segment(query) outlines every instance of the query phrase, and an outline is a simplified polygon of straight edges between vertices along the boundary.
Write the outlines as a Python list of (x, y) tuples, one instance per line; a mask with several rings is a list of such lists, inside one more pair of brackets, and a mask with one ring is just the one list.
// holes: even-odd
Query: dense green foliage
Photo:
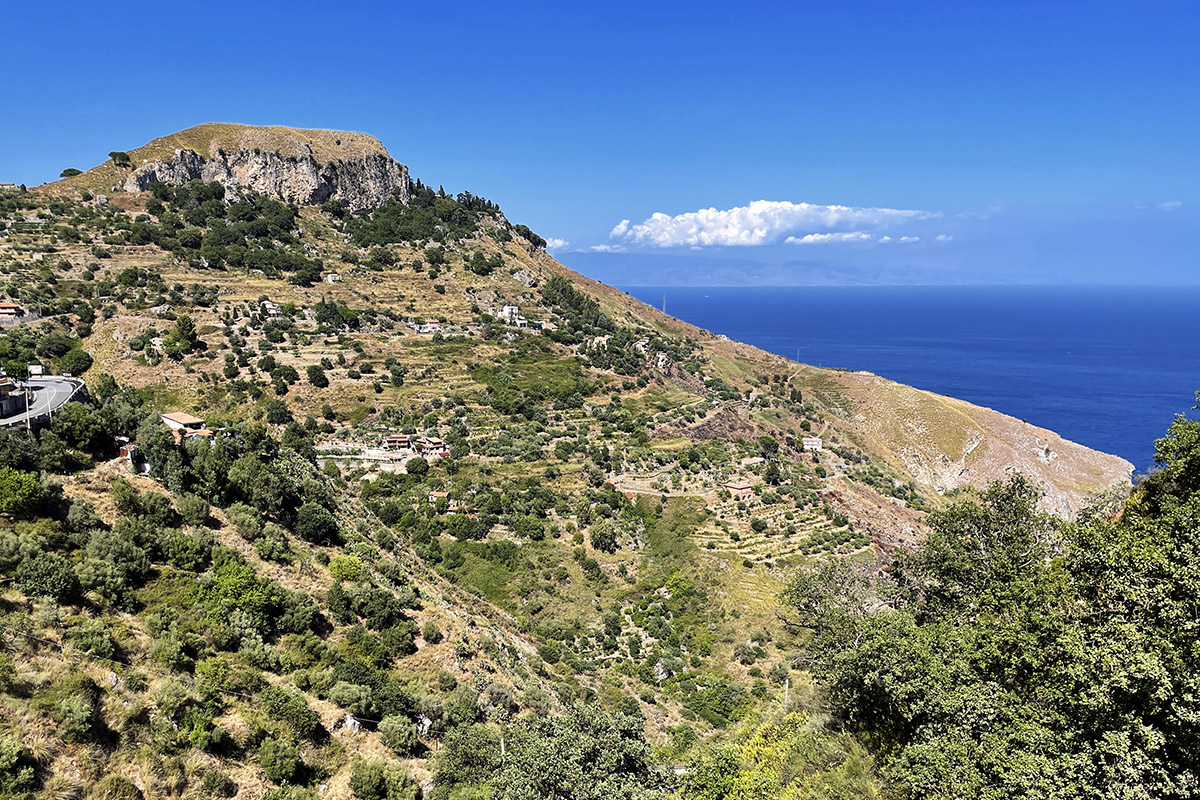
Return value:
[[(1115, 522), (1096, 517), (1066, 526), (1036, 512), (1037, 490), (1021, 478), (993, 486), (979, 498), (930, 514), (932, 531), (926, 543), (897, 562), (893, 580), (872, 588), (862, 576), (843, 567), (795, 577), (784, 596), (802, 624), (816, 631), (812, 647), (835, 709), (880, 752), (886, 776), (904, 795), (914, 797), (1194, 797), (1200, 789), (1200, 761), (1193, 743), (1200, 740), (1200, 654), (1196, 648), (1200, 603), (1200, 423), (1180, 417), (1156, 446), (1161, 470), (1143, 480)], [(867, 599), (880, 592), (891, 601), (875, 612)]]
[(511, 800), (541, 800), (545, 798), (612, 798), (616, 800), (638, 800), (666, 796), (667, 779), (658, 769), (642, 734), (643, 719), (621, 713), (607, 714), (594, 707), (576, 707), (559, 716), (527, 719), (514, 730), (511, 744), (492, 783), (500, 795)]
[(405, 203), (395, 197), (389, 198), (380, 208), (351, 217), (339, 206), (329, 203), (322, 209), (336, 217), (344, 217), (345, 229), (356, 245), (369, 247), (401, 242), (452, 241), (469, 238), (476, 233), (485, 217), (502, 218), (498, 205), (465, 191), (452, 198), (442, 190), (436, 191), (416, 180), (412, 188), (412, 197)]
[(295, 284), (308, 285), (320, 280), (322, 264), (305, 256), (296, 235), (298, 209), (253, 191), (239, 190), (235, 196), (227, 197), (227, 189), (218, 182), (207, 183), (193, 181), (178, 188), (157, 183), (150, 188), (153, 196), (146, 209), (157, 216), (157, 223), (147, 220), (129, 222), (114, 243), (139, 245), (153, 243), (194, 265), (218, 269), (234, 267), (256, 270), (273, 277), (288, 275)]

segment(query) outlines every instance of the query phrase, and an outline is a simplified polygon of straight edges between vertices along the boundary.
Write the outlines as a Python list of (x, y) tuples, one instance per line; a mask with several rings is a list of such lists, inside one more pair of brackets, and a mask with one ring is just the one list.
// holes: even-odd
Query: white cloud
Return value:
[[(641, 223), (631, 225), (629, 220), (623, 220), (612, 229), (611, 237), (635, 244), (655, 247), (702, 246), (755, 246), (772, 244), (782, 240), (803, 243), (806, 236), (829, 232), (838, 233), (835, 229), (845, 227), (879, 227), (940, 215), (924, 211), (883, 208), (868, 208), (759, 200), (744, 206), (721, 210), (710, 208), (672, 216), (658, 212)], [(856, 235), (843, 241), (855, 241), (864, 238)], [(852, 230), (848, 235), (864, 233)]]
[(936, 241), (942, 242), (953, 241), (953, 235), (942, 234), (938, 234), (935, 238)]
[(546, 241), (547, 242), (546, 246), (548, 250), (557, 250), (565, 248), (569, 246), (570, 242), (560, 238), (552, 237), (548, 237)]
[(911, 243), (920, 241), (920, 236), (903, 236), (898, 240), (902, 243)]
[(814, 244), (843, 242), (868, 241), (874, 238), (871, 234), (860, 231), (852, 231), (854, 232), (822, 233), (807, 234), (802, 237), (788, 236), (784, 243), (792, 244)]
[(882, 243), (888, 243), (892, 241), (892, 237), (886, 235), (881, 237), (878, 241)]
[(1184, 204), (1180, 201), (1171, 200), (1173, 201), (1164, 201), (1157, 204), (1158, 209), (1164, 211), (1171, 211), (1179, 208)]
[(610, 253), (611, 252), (624, 252), (625, 248), (620, 245), (614, 245), (603, 244), (599, 245), (594, 245), (589, 248), (592, 252)]

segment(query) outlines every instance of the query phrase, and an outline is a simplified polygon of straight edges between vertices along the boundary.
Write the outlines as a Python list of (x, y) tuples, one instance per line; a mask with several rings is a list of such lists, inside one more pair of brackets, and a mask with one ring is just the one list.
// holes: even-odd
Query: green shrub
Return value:
[(43, 498), (43, 490), (36, 474), (21, 471), (5, 466), (0, 469), (0, 513), (16, 516), (22, 516), (37, 509)]
[(61, 373), (66, 373), (76, 376), (82, 375), (93, 365), (93, 359), (91, 355), (82, 349), (75, 348), (70, 350), (58, 360), (58, 368)]
[(296, 691), (272, 685), (264, 689), (259, 695), (259, 702), (269, 717), (286, 723), (296, 736), (303, 738), (313, 738), (321, 728), (318, 716), (308, 705), (303, 694)]
[(337, 542), (340, 538), (336, 521), (331, 513), (324, 507), (316, 503), (309, 502), (302, 505), (297, 513), (295, 528), (296, 534), (307, 541), (318, 544), (332, 544)]
[(37, 762), (16, 736), (10, 734), (0, 737), (0, 797), (10, 798), (23, 798), (32, 796), (31, 792), (37, 787)]
[(278, 400), (269, 400), (264, 404), (265, 418), (268, 423), (279, 425), (286, 424), (294, 420), (293, 416), (289, 408), (285, 402)]
[(418, 796), (418, 787), (411, 774), (400, 765), (386, 763), (382, 761), (372, 761), (368, 762), (358, 761), (353, 765), (350, 783), (350, 787), (355, 797), (361, 800), (415, 800)]
[(284, 741), (278, 741), (272, 738), (265, 739), (259, 749), (258, 759), (264, 775), (270, 780), (276, 783), (291, 782), (296, 776), (299, 770), (300, 764), (299, 752), (295, 745)]
[(255, 542), (255, 550), (258, 556), (266, 561), (287, 562), (291, 560), (293, 552), (285, 530), (272, 522), (268, 522), (262, 529), (260, 537)]
[(56, 710), (55, 719), (59, 726), (59, 730), (68, 741), (83, 741), (91, 736), (97, 720), (97, 715), (94, 699), (85, 695), (72, 694), (60, 701)]
[(324, 388), (329, 386), (329, 381), (322, 366), (313, 364), (307, 367), (306, 371), (308, 380), (311, 385), (317, 388)]
[(197, 688), (202, 694), (212, 697), (228, 687), (231, 673), (228, 663), (222, 657), (210, 657), (196, 663), (194, 674)]
[(114, 655), (115, 647), (108, 626), (100, 620), (88, 619), (69, 628), (66, 633), (66, 637), (76, 649), (86, 654), (100, 658), (110, 658)]
[(548, 664), (556, 664), (562, 659), (562, 651), (559, 645), (552, 641), (548, 641), (538, 645), (537, 650), (539, 657)]
[(17, 685), (17, 677), (14, 660), (11, 654), (7, 653), (0, 653), (0, 693), (10, 694)]
[(250, 506), (243, 503), (235, 503), (227, 509), (226, 514), (228, 518), (243, 539), (253, 542), (262, 534), (263, 527), (260, 518), (259, 512)]
[(205, 795), (209, 797), (235, 797), (238, 791), (238, 785), (223, 773), (214, 769), (205, 769), (202, 774), (201, 784)]
[(192, 526), (200, 526), (205, 524), (209, 517), (209, 503), (201, 497), (191, 494), (186, 494), (179, 498), (178, 507), (180, 515), (185, 523)]
[(350, 713), (359, 716), (366, 716), (375, 713), (371, 687), (342, 681), (338, 681), (329, 691), (329, 699)]
[(396, 715), (385, 716), (379, 725), (378, 730), (382, 743), (401, 756), (407, 756), (416, 752), (420, 747), (415, 724), (407, 717)]
[(261, 800), (318, 800), (318, 796), (314, 791), (298, 786), (289, 786), (272, 789), (262, 795)]
[(79, 581), (70, 562), (54, 553), (42, 552), (22, 562), (16, 573), (16, 586), (28, 597), (50, 597), (59, 602), (69, 601), (78, 597), (80, 590)]
[(362, 576), (363, 566), (361, 559), (355, 556), (347, 554), (339, 554), (331, 557), (328, 567), (330, 573), (336, 580), (355, 582)]
[[(140, 586), (149, 569), (149, 560), (144, 550), (134, 543), (135, 527), (120, 519), (112, 531), (99, 528), (93, 530), (84, 551), (84, 557), (77, 570), (78, 577), (83, 587), (90, 591), (94, 591), (110, 602), (127, 607), (133, 600), (133, 590)], [(138, 535), (144, 532), (141, 528), (137, 528)]]

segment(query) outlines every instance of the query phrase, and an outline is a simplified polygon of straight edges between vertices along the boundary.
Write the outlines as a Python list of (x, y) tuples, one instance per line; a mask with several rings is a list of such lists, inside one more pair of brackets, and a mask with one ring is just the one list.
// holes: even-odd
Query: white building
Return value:
[(434, 319), (427, 319), (416, 328), (419, 333), (439, 333), (444, 331), (443, 327), (439, 321)]
[(501, 308), (500, 319), (507, 324), (520, 328), (524, 328), (528, 326), (528, 320), (519, 313), (519, 307), (515, 305), (506, 305)]
[(179, 430), (198, 431), (205, 428), (205, 420), (194, 416), (185, 412), (170, 412), (172, 413), (163, 414), (160, 418), (163, 423), (173, 430)]
[(803, 451), (822, 451), (822, 439), (819, 437), (804, 437), (802, 441)]

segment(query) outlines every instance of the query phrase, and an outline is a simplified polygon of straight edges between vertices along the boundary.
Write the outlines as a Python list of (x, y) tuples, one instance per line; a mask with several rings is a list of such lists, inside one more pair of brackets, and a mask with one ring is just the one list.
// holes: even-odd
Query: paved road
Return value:
[(44, 378), (31, 378), (28, 382), (32, 392), (28, 411), (23, 411), (12, 416), (0, 418), (0, 426), (7, 427), (25, 426), (28, 420), (37, 421), (39, 417), (43, 417), (56, 410), (70, 400), (84, 385), (80, 379), (72, 378), (48, 377)]

